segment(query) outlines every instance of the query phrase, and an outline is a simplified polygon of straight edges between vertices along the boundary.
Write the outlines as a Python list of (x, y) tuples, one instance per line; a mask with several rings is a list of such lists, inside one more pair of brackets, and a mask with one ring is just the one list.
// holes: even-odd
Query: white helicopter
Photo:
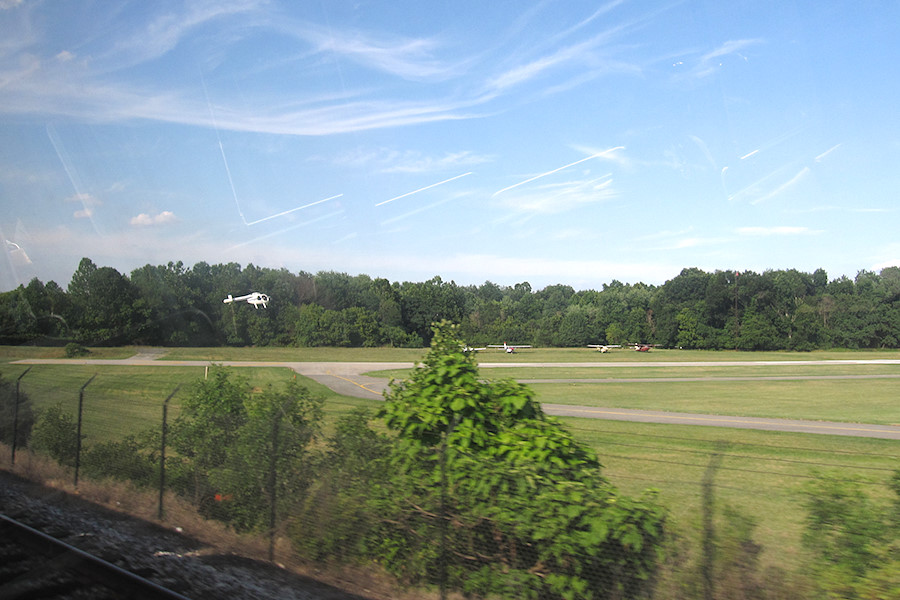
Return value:
[(505, 342), (501, 345), (488, 345), (489, 348), (503, 348), (506, 353), (515, 353), (517, 349), (524, 348), (531, 348), (531, 345), (510, 345)]
[(622, 346), (615, 344), (604, 345), (598, 344), (590, 344), (586, 347), (594, 348), (598, 351), (602, 353), (608, 353), (612, 349), (616, 348), (620, 348)]
[(260, 305), (265, 309), (270, 299), (268, 295), (257, 292), (253, 292), (243, 296), (233, 297), (230, 293), (227, 298), (222, 301), (225, 303), (230, 303), (242, 301), (245, 301), (253, 305), (257, 310)]

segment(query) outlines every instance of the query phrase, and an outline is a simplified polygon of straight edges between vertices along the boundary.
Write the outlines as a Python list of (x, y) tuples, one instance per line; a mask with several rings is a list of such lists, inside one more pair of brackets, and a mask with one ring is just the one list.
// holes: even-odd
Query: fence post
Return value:
[(74, 486), (77, 490), (78, 485), (80, 465), (81, 444), (82, 436), (81, 434), (82, 428), (83, 402), (84, 390), (90, 384), (97, 375), (96, 373), (80, 388), (79, 395), (78, 413), (77, 424), (76, 449), (74, 481)]
[(180, 383), (164, 401), (162, 415), (161, 443), (160, 462), (160, 478), (159, 489), (158, 512), (158, 519), (162, 521), (164, 513), (165, 466), (165, 459), (167, 435), (167, 410), (169, 400), (179, 391)]
[(31, 370), (32, 366), (29, 366), (26, 370), (19, 375), (16, 381), (16, 387), (14, 405), (13, 432), (11, 446), (11, 466), (14, 466), (17, 446), (18, 416), (20, 393), (20, 380)]

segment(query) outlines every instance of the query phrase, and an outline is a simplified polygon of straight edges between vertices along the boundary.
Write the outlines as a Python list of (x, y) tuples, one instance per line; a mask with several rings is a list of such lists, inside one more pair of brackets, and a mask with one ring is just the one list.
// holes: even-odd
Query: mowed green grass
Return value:
[(573, 362), (589, 362), (593, 363), (616, 362), (627, 362), (631, 363), (709, 361), (721, 362), (730, 361), (787, 361), (900, 359), (900, 350), (823, 350), (808, 352), (766, 351), (755, 352), (737, 351), (716, 351), (663, 349), (655, 348), (648, 352), (636, 352), (628, 348), (615, 349), (608, 353), (601, 353), (589, 348), (533, 348), (520, 350), (512, 354), (506, 353), (501, 349), (489, 349), (476, 353), (479, 363)]
[(803, 489), (825, 473), (844, 479), (860, 481), (864, 490), (878, 501), (886, 503), (891, 495), (887, 483), (894, 471), (900, 467), (900, 441), (675, 425), (648, 424), (569, 418), (561, 419), (575, 436), (595, 449), (604, 467), (604, 473), (625, 495), (637, 495), (647, 488), (658, 489), (661, 501), (669, 510), (680, 532), (690, 537), (700, 530), (703, 477), (714, 453), (721, 454), (722, 462), (715, 476), (714, 495), (719, 506), (730, 505), (757, 522), (755, 540), (766, 548), (763, 557), (765, 564), (794, 567), (803, 564), (804, 556), (801, 539), (806, 512), (803, 507)]
[(426, 349), (388, 348), (388, 347), (372, 348), (278, 348), (260, 347), (260, 348), (169, 348), (161, 360), (259, 361), (294, 362), (413, 362), (423, 360)]
[(838, 379), (830, 380), (640, 383), (537, 383), (529, 384), (539, 401), (543, 403), (680, 412), (730, 416), (800, 419), (843, 422), (900, 425), (900, 379)]
[[(28, 396), (36, 410), (42, 410), (59, 403), (74, 416), (77, 412), (80, 391), (84, 385), (82, 428), (86, 443), (118, 440), (127, 435), (161, 427), (163, 405), (168, 397), (174, 393), (169, 402), (168, 417), (171, 421), (179, 414), (182, 399), (190, 392), (190, 386), (205, 376), (205, 367), (187, 367), (151, 368), (135, 366), (74, 365), (34, 365), (20, 381), (20, 389)], [(338, 416), (356, 407), (377, 407), (379, 402), (342, 396), (314, 381), (295, 374), (291, 369), (271, 367), (267, 368), (232, 368), (232, 373), (248, 378), (250, 385), (259, 391), (270, 384), (277, 390), (292, 378), (297, 378), (314, 394), (323, 397), (326, 426)], [(0, 364), (0, 374), (6, 381), (14, 381), (27, 369), (25, 365)]]
[[(526, 382), (542, 403), (754, 417), (801, 419), (900, 425), (900, 378), (856, 378), (860, 376), (900, 376), (900, 365), (849, 365), (837, 363), (824, 365), (732, 366), (610, 367), (515, 367), (481, 368), (480, 373), (486, 379), (494, 380), (508, 378)], [(386, 370), (368, 373), (373, 376), (402, 379), (408, 376), (410, 370)], [(596, 381), (537, 383), (529, 380), (575, 379)], [(765, 379), (772, 377), (826, 377), (826, 379)], [(843, 376), (847, 379), (829, 379)]]

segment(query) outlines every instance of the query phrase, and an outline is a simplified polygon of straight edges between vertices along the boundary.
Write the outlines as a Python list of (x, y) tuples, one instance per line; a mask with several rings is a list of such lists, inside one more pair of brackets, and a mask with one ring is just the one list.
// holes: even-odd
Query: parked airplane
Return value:
[(229, 294), (227, 298), (222, 301), (225, 303), (230, 303), (242, 301), (246, 301), (254, 306), (257, 310), (260, 305), (265, 309), (270, 299), (268, 295), (257, 292), (253, 292), (244, 296), (234, 297)]
[(463, 345), (461, 349), (465, 352), (475, 352), (483, 350), (487, 349), (484, 347), (472, 347), (467, 345)]
[(622, 346), (615, 344), (604, 345), (596, 344), (589, 344), (587, 347), (598, 349), (597, 350), (602, 353), (608, 353), (611, 349), (615, 348), (619, 348)]
[(658, 344), (633, 344), (633, 350), (640, 352), (649, 352), (652, 347), (658, 346)]
[(505, 342), (501, 345), (488, 345), (488, 347), (493, 348), (503, 348), (505, 352), (510, 353), (515, 353), (516, 350), (522, 348), (531, 348), (531, 345), (510, 345)]

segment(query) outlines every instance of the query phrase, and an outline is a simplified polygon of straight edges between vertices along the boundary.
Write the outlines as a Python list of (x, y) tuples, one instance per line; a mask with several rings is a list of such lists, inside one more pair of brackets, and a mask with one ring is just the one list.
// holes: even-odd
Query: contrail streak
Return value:
[(618, 146), (592, 155), (550, 171), (538, 175), (502, 189), (491, 195), (494, 197), (509, 190), (528, 183), (571, 167), (584, 162), (604, 155), (617, 150), (625, 148), (622, 146)]
[(401, 195), (381, 202), (375, 205), (377, 207), (402, 198), (445, 184), (452, 181), (472, 174), (472, 172), (468, 172), (442, 181)]
[(343, 196), (343, 194), (337, 194), (337, 195), (291, 209), (260, 219), (250, 222), (244, 222), (249, 226), (257, 224), (261, 222), (283, 216), (291, 213), (297, 211), (317, 205)]
[(832, 152), (842, 145), (842, 143), (837, 144), (826, 151), (815, 157), (815, 162), (819, 162)]
[(220, 150), (228, 180), (233, 196), (235, 204), (242, 221), (245, 225), (249, 225), (246, 220), (241, 208), (236, 192), (229, 166), (225, 153), (214, 112), (209, 96), (202, 70), (200, 70), (200, 77), (204, 93)]

